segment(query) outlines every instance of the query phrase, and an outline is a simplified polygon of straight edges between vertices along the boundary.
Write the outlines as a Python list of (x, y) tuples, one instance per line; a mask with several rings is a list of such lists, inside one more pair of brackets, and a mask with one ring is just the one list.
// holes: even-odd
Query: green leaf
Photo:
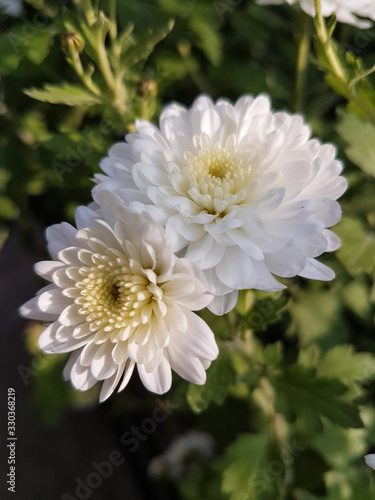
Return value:
[(372, 354), (367, 352), (359, 353), (355, 353), (353, 345), (338, 345), (326, 352), (326, 353), (318, 364), (317, 373), (319, 377), (330, 379), (337, 379), (343, 381), (343, 382), (355, 380), (356, 381), (365, 382), (375, 377), (375, 358)]
[[(254, 291), (255, 299), (248, 313), (245, 317), (246, 326), (254, 330), (265, 330), (268, 324), (271, 324), (279, 320), (288, 302), (288, 298), (286, 294), (282, 292), (273, 293), (272, 295), (267, 292)], [(241, 302), (240, 307), (241, 309), (242, 303)]]
[[(238, 498), (255, 499), (259, 498), (258, 493), (262, 492), (269, 486), (270, 482), (265, 481), (264, 477), (269, 478), (267, 475), (267, 467), (271, 459), (271, 444), (270, 437), (266, 434), (257, 433), (259, 434), (240, 434), (236, 440), (228, 447), (224, 456), (220, 461), (224, 468), (222, 486), (222, 491), (230, 495), (230, 500), (237, 500)], [(275, 480), (272, 485), (275, 489)]]
[(367, 466), (363, 465), (363, 468), (348, 467), (343, 470), (332, 470), (326, 473), (325, 478), (327, 490), (326, 500), (369, 500), (375, 498), (375, 484), (371, 477), (371, 473)]
[(89, 92), (79, 85), (71, 84), (67, 82), (63, 82), (61, 85), (49, 84), (45, 84), (43, 89), (32, 88), (24, 90), (25, 94), (32, 98), (43, 102), (47, 102), (55, 104), (65, 104), (71, 106), (90, 106), (101, 102), (100, 99)]
[(365, 280), (359, 281), (361, 280), (353, 281), (347, 285), (344, 290), (344, 298), (345, 302), (350, 310), (356, 314), (361, 318), (366, 321), (370, 320), (372, 315), (372, 309), (371, 305), (369, 301), (370, 294), (370, 290), (368, 284)]
[(0, 34), (0, 74), (5, 75), (16, 69), (23, 59), (27, 59), (36, 65), (41, 64), (47, 56), (53, 43), (53, 37), (51, 33), (48, 29), (40, 29), (34, 26), (29, 26), (26, 31), (24, 27), (17, 27), (5, 33)]
[(356, 459), (365, 455), (368, 445), (366, 440), (365, 429), (344, 429), (325, 420), (323, 433), (317, 433), (312, 435), (308, 441), (308, 445), (319, 453), (325, 461), (330, 467), (341, 468), (348, 468), (349, 464)]
[(295, 365), (284, 370), (284, 372), (270, 378), (271, 383), (275, 386), (277, 392), (281, 392), (291, 409), (298, 415), (309, 416), (309, 414), (320, 416), (324, 416), (341, 427), (348, 428), (350, 427), (359, 428), (363, 426), (362, 422), (359, 415), (358, 409), (345, 401), (340, 397), (347, 391), (347, 387), (336, 379), (326, 379), (317, 377), (314, 370)]
[(16, 205), (7, 197), (3, 196), (0, 195), (0, 218), (3, 219), (13, 219), (17, 217), (18, 215), (18, 209)]
[(354, 275), (364, 272), (371, 274), (373, 272), (375, 264), (375, 233), (369, 231), (363, 222), (358, 217), (345, 216), (336, 227), (335, 231), (342, 240), (342, 245), (336, 254), (337, 256), (349, 272)]
[(348, 336), (348, 326), (343, 319), (342, 314), (342, 304), (337, 293), (333, 290), (304, 290), (300, 289), (295, 291), (293, 300), (289, 302), (289, 311), (292, 317), (291, 331), (297, 335), (301, 346), (305, 347), (314, 342), (318, 342), (320, 346), (327, 348), (340, 342), (342, 343), (346, 341)]
[(370, 123), (367, 123), (353, 115), (348, 113), (341, 113), (341, 119), (337, 129), (342, 138), (347, 142), (348, 146), (345, 151), (349, 159), (366, 173), (374, 177), (375, 177), (375, 126)]
[(211, 402), (221, 405), (228, 394), (229, 389), (235, 382), (236, 375), (232, 363), (231, 354), (228, 348), (226, 348), (224, 343), (220, 348), (220, 352), (219, 356), (210, 366), (207, 371), (207, 379), (205, 384), (200, 386), (190, 383), (187, 394), (187, 400), (191, 408), (198, 413), (206, 409)]
[(125, 49), (122, 55), (121, 60), (122, 67), (125, 72), (132, 66), (141, 61), (146, 60), (153, 50), (156, 44), (165, 38), (173, 28), (174, 24), (174, 20), (170, 20), (168, 24), (158, 29), (155, 29), (144, 34), (144, 35), (141, 39), (137, 38), (137, 40), (133, 41), (133, 45)]

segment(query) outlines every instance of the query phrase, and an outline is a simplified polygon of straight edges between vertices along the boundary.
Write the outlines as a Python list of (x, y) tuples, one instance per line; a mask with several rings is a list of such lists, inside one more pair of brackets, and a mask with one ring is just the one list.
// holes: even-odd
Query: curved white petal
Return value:
[(144, 365), (140, 364), (137, 365), (138, 372), (141, 380), (144, 385), (148, 390), (157, 394), (164, 394), (170, 389), (172, 381), (171, 367), (167, 359), (164, 356), (161, 361), (156, 370), (150, 373), (147, 373), (144, 368)]

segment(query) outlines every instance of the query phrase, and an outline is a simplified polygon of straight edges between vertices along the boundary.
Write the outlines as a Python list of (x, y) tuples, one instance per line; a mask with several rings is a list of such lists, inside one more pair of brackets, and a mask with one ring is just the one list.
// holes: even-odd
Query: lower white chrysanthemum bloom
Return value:
[(50, 324), (41, 335), (39, 345), (47, 353), (73, 352), (64, 371), (65, 378), (70, 379), (77, 389), (87, 390), (100, 380), (104, 381), (100, 397), (101, 401), (107, 399), (116, 388), (121, 391), (127, 384), (135, 366), (143, 383), (148, 390), (160, 394), (167, 392), (171, 385), (171, 368), (188, 381), (202, 385), (206, 378), (205, 370), (218, 355), (218, 349), (212, 332), (205, 322), (191, 311), (205, 308), (212, 298), (207, 292), (207, 286), (188, 261), (175, 256), (166, 240), (163, 228), (157, 224), (146, 214), (138, 214), (125, 207), (116, 205), (116, 197), (103, 193), (101, 200), (102, 212), (105, 220), (97, 219), (97, 214), (85, 206), (77, 210), (77, 229), (66, 223), (53, 226), (47, 230), (50, 254), (55, 260), (38, 262), (35, 272), (53, 283), (42, 289), (38, 295), (21, 307), (21, 315)]
[(166, 227), (167, 237), (176, 252), (185, 252), (185, 256), (205, 272), (214, 300), (208, 307), (216, 314), (223, 314), (235, 306), (238, 290), (254, 288), (272, 292), (286, 287), (273, 276), (288, 277), (299, 276), (321, 280), (331, 280), (335, 275), (329, 268), (314, 259), (322, 253), (336, 249), (340, 243), (337, 237), (327, 228), (337, 223), (341, 216), (340, 206), (335, 200), (345, 191), (346, 181), (340, 174), (343, 165), (335, 159), (335, 147), (310, 139), (310, 130), (301, 117), (284, 112), (273, 112), (267, 96), (243, 96), (234, 105), (223, 98), (215, 102), (205, 96), (200, 96), (189, 109), (177, 104), (168, 105), (160, 116), (160, 129), (145, 121), (136, 122), (137, 132), (127, 135), (125, 142), (114, 145), (100, 166), (107, 175), (97, 175), (94, 199), (105, 190), (116, 192), (125, 203), (137, 210), (146, 210)]
[[(367, 18), (375, 21), (375, 2), (372, 0), (321, 0), (321, 9), (323, 17), (328, 17), (335, 14), (338, 21), (344, 23), (352, 25), (364, 29), (370, 28), (373, 22), (359, 18)], [(278, 5), (286, 3), (292, 5), (298, 2), (304, 12), (313, 17), (315, 16), (314, 0), (257, 0), (257, 3), (261, 5)]]

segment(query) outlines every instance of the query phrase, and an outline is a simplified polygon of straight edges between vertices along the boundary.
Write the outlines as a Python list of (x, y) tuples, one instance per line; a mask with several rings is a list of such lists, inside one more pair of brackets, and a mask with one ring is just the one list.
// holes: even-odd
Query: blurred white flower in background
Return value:
[[(373, 22), (359, 18), (368, 18), (375, 21), (375, 4), (374, 0), (321, 0), (321, 9), (323, 17), (329, 17), (335, 12), (338, 22), (349, 24), (364, 29), (370, 28)], [(314, 0), (257, 0), (257, 3), (261, 5), (280, 5), (286, 3), (290, 5), (296, 4), (298, 2), (302, 10), (312, 17), (315, 16)]]
[(335, 274), (328, 268), (314, 259), (324, 252), (335, 250), (339, 245), (339, 239), (327, 228), (337, 223), (341, 216), (341, 208), (335, 200), (346, 190), (346, 180), (339, 176), (342, 166), (335, 158), (335, 148), (310, 139), (310, 130), (301, 117), (283, 112), (272, 112), (269, 99), (265, 96), (243, 96), (234, 105), (223, 98), (215, 102), (206, 96), (200, 96), (189, 109), (177, 104), (168, 105), (160, 116), (160, 129), (145, 120), (136, 122), (137, 132), (126, 135), (126, 141), (113, 146), (100, 166), (106, 175), (97, 174), (93, 195), (97, 202), (99, 194), (106, 190), (117, 193), (125, 204), (137, 210), (146, 210), (166, 227), (167, 238), (175, 252), (180, 252), (205, 272), (211, 291), (216, 297), (209, 307), (215, 314), (222, 314), (233, 308), (237, 299), (238, 290), (253, 288), (268, 291), (274, 291), (286, 288), (272, 276), (286, 277), (300, 276), (320, 280), (331, 280)]
[(12, 16), (17, 17), (21, 16), (22, 12), (22, 4), (21, 0), (0, 0), (0, 10), (4, 12), (6, 14)]
[(375, 470), (375, 454), (369, 454), (364, 457), (366, 464), (370, 467)]
[(215, 454), (215, 440), (211, 435), (197, 430), (191, 430), (173, 440), (163, 454), (153, 458), (149, 466), (149, 473), (156, 478), (166, 478), (175, 480), (179, 480), (200, 469), (204, 463), (214, 458)]
[(107, 399), (118, 385), (119, 392), (127, 385), (135, 366), (143, 383), (148, 390), (160, 394), (167, 392), (171, 385), (171, 368), (188, 381), (202, 385), (206, 378), (205, 370), (218, 355), (218, 349), (212, 332), (205, 322), (191, 311), (205, 308), (212, 298), (208, 293), (201, 271), (196, 275), (189, 261), (175, 256), (165, 238), (164, 229), (145, 214), (139, 214), (116, 204), (116, 196), (103, 193), (100, 198), (103, 220), (98, 218), (98, 214), (87, 207), (77, 209), (77, 229), (66, 223), (56, 225), (46, 230), (50, 253), (54, 260), (41, 262), (36, 265), (37, 273), (53, 283), (40, 290), (37, 296), (22, 306), (21, 313), (26, 317), (50, 323), (40, 337), (39, 345), (47, 353), (73, 352), (64, 371), (65, 378), (70, 379), (75, 387), (81, 390), (89, 389), (99, 380), (103, 380), (100, 401)]

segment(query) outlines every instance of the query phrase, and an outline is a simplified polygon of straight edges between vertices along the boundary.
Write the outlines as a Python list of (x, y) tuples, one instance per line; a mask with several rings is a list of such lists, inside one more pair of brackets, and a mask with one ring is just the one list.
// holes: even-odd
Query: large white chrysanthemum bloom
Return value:
[[(352, 25), (364, 29), (370, 28), (373, 22), (359, 18), (367, 18), (375, 21), (375, 4), (374, 0), (321, 0), (321, 9), (323, 17), (328, 17), (335, 13), (338, 21), (344, 23)], [(257, 3), (261, 5), (278, 5), (286, 3), (292, 5), (298, 2), (304, 12), (313, 17), (315, 16), (314, 0), (257, 0)]]
[(299, 276), (328, 281), (335, 276), (330, 269), (315, 260), (322, 252), (335, 250), (339, 245), (339, 239), (327, 228), (337, 223), (341, 215), (340, 205), (335, 201), (346, 189), (346, 180), (339, 176), (342, 166), (335, 158), (335, 148), (310, 139), (310, 130), (301, 117), (283, 112), (271, 112), (269, 98), (244, 96), (234, 104), (222, 99), (214, 103), (209, 97), (201, 96), (194, 103), (190, 110), (176, 103), (166, 107), (160, 118), (160, 129), (145, 121), (136, 122), (137, 132), (127, 135), (126, 142), (115, 144), (100, 165), (107, 175), (98, 174), (93, 194), (95, 199), (104, 190), (114, 191), (128, 204), (138, 210), (145, 209), (166, 226), (167, 239), (171, 242), (174, 251), (185, 251), (185, 256), (205, 271), (212, 292), (217, 296), (208, 308), (220, 315), (235, 306), (238, 290), (253, 288), (270, 291), (286, 288), (272, 276), (288, 277)]
[(206, 376), (205, 370), (218, 354), (218, 349), (212, 332), (205, 322), (191, 311), (202, 309), (212, 299), (199, 271), (195, 274), (190, 262), (174, 255), (165, 237), (164, 229), (145, 214), (138, 214), (125, 207), (114, 204), (116, 197), (103, 193), (100, 201), (105, 221), (97, 218), (97, 214), (85, 206), (77, 210), (77, 229), (66, 223), (53, 226), (47, 230), (50, 253), (54, 260), (39, 262), (36, 266), (37, 273), (52, 282), (21, 308), (21, 313), (26, 317), (50, 323), (41, 335), (39, 342), (41, 348), (48, 353), (73, 352), (64, 371), (65, 378), (70, 379), (77, 389), (86, 390), (102, 379), (101, 402), (109, 397), (116, 387), (121, 391), (127, 384), (135, 366), (143, 383), (148, 390), (160, 394), (167, 392), (171, 385), (171, 368), (188, 381), (198, 384), (204, 384)]

